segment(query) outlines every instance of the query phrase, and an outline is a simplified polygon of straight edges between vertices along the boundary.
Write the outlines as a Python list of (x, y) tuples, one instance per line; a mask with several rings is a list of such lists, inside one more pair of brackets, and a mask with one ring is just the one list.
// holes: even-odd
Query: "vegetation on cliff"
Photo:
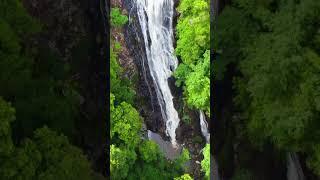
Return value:
[(235, 64), (241, 75), (234, 79), (234, 85), (237, 95), (234, 100), (241, 113), (241, 121), (244, 125), (243, 134), (257, 146), (261, 148), (270, 143), (278, 150), (288, 152), (299, 152), (307, 155), (307, 165), (320, 176), (319, 146), (320, 142), (319, 135), (320, 101), (319, 97), (320, 81), (319, 28), (320, 2), (311, 0), (298, 1), (292, 0), (234, 0), (230, 5), (226, 7), (218, 17), (216, 37), (218, 41), (216, 49), (220, 52), (217, 62), (226, 65), (230, 63)]
[(40, 43), (46, 40), (40, 38), (43, 32), (47, 30), (45, 26), (39, 21), (29, 15), (20, 0), (2, 0), (0, 4), (0, 95), (0, 179), (91, 179), (103, 179), (103, 177), (95, 172), (92, 167), (92, 163), (84, 154), (81, 149), (73, 144), (74, 136), (76, 133), (75, 121), (79, 115), (79, 107), (81, 99), (79, 94), (76, 90), (76, 85), (71, 79), (70, 63), (64, 61), (60, 54), (48, 47)]
[[(181, 0), (177, 9), (180, 15), (178, 21), (176, 29), (177, 37), (176, 55), (182, 60), (174, 74), (177, 80), (175, 85), (183, 87), (185, 100), (188, 106), (193, 109), (205, 111), (206, 115), (210, 117), (210, 8), (210, 4), (208, 0)], [(205, 178), (210, 180), (210, 146), (208, 143), (203, 150), (204, 158), (201, 163), (202, 170), (205, 174)]]
[[(170, 161), (166, 159), (156, 143), (142, 138), (142, 130), (141, 130), (143, 121), (135, 107), (134, 100), (135, 93), (133, 87), (128, 78), (123, 75), (123, 68), (119, 65), (118, 56), (121, 46), (115, 39), (111, 39), (112, 45), (110, 52), (110, 80), (111, 84), (110, 105), (111, 118), (110, 129), (111, 144), (110, 151), (110, 169), (111, 179), (130, 179), (134, 180), (139, 179), (172, 179), (184, 173), (184, 165), (189, 159), (189, 155), (188, 151), (184, 151), (178, 159), (174, 161)], [(112, 8), (111, 12), (111, 22), (114, 22), (112, 28), (119, 28), (127, 22), (126, 16), (121, 14), (118, 8)]]

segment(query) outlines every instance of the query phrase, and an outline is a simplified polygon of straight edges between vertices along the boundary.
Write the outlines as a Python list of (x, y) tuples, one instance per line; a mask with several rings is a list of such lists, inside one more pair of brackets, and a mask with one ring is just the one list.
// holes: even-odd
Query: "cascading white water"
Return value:
[(166, 123), (166, 133), (171, 139), (172, 144), (176, 147), (176, 136), (175, 131), (179, 124), (180, 119), (173, 103), (173, 97), (169, 88), (168, 79), (176, 68), (178, 64), (177, 58), (174, 56), (173, 37), (173, 28), (172, 23), (174, 7), (174, 3), (173, 0), (135, 0), (140, 24), (144, 40), (147, 58), (151, 76), (154, 82), (158, 101), (160, 105), (162, 116)]
[(287, 180), (304, 180), (305, 178), (301, 167), (297, 153), (288, 153), (287, 166)]
[(207, 143), (210, 143), (210, 134), (208, 128), (208, 124), (205, 118), (204, 112), (202, 111), (199, 112), (200, 116), (200, 121), (201, 131), (206, 140)]

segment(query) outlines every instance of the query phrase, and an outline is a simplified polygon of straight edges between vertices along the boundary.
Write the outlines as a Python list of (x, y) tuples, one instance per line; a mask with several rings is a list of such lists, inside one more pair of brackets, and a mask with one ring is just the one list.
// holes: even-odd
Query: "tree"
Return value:
[(206, 0), (198, 0), (194, 1), (188, 0), (182, 0), (179, 5), (178, 10), (180, 14), (177, 26), (177, 41), (176, 54), (182, 58), (182, 62), (175, 71), (174, 75), (177, 80), (176, 83), (177, 86), (183, 86), (184, 90), (184, 95), (186, 98), (187, 103), (190, 107), (207, 111), (207, 115), (211, 113), (209, 112), (210, 106), (210, 67), (210, 23), (209, 2)]
[[(269, 0), (258, 1), (254, 0), (238, 0), (230, 7), (225, 9), (219, 18), (220, 26), (217, 30), (221, 37), (218, 46), (221, 50), (221, 60), (232, 59), (241, 73), (234, 82), (238, 94), (235, 101), (242, 112), (242, 120), (246, 125), (249, 138), (256, 144), (261, 146), (271, 142), (277, 148), (283, 151), (305, 152), (309, 154), (309, 166), (315, 170), (319, 167), (316, 148), (320, 143), (319, 134), (317, 130), (320, 125), (318, 121), (319, 117), (319, 84), (320, 80), (319, 51), (319, 15), (320, 2), (309, 0), (304, 1), (284, 0), (279, 1)], [(231, 21), (236, 23), (230, 25)]]
[(125, 101), (128, 103), (133, 104), (135, 92), (134, 91), (131, 87), (132, 86), (129, 81), (127, 77), (123, 77), (123, 70), (119, 64), (117, 59), (118, 57), (118, 52), (121, 47), (121, 46), (117, 48), (111, 48), (110, 49), (110, 91), (115, 95), (116, 99), (115, 103), (119, 103)]
[(119, 8), (111, 8), (111, 14), (110, 12), (111, 21), (111, 25), (117, 27), (119, 27), (125, 25), (128, 21), (128, 17), (124, 15), (123, 16)]
[(10, 106), (12, 105), (6, 102), (0, 97), (0, 143), (0, 160), (9, 156), (12, 152), (14, 148), (14, 146), (11, 137), (11, 128), (10, 124), (15, 120), (15, 109)]
[(161, 151), (160, 153), (159, 147), (155, 142), (148, 140), (147, 140), (143, 142), (142, 143), (139, 147), (139, 150), (142, 160), (148, 163), (152, 162), (156, 162), (159, 157), (161, 156)]
[(10, 132), (11, 128), (10, 124), (15, 120), (15, 110), (12, 108), (10, 103), (7, 103), (0, 97), (0, 119), (1, 117), (0, 125), (1, 133), (0, 144), (7, 146), (2, 148), (1, 147), (0, 156), (1, 161), (0, 170), (0, 175), (1, 179), (70, 179), (74, 179), (88, 180), (93, 179), (94, 175), (89, 162), (80, 149), (70, 144), (66, 136), (60, 135), (46, 127), (42, 128), (36, 130), (33, 137), (30, 139), (26, 138), (20, 146), (13, 145)]
[[(131, 148), (133, 148), (139, 143), (140, 139), (139, 133), (142, 126), (142, 122), (138, 112), (129, 104), (125, 102), (123, 102), (117, 106), (113, 105), (115, 104), (110, 104), (111, 116), (111, 121), (110, 125), (111, 131), (111, 139), (115, 141), (120, 140), (127, 146)], [(113, 103), (115, 98), (113, 94), (110, 95), (111, 99), (111, 103)]]
[(194, 0), (196, 1), (188, 0), (184, 0), (179, 4), (178, 11), (181, 14), (178, 20), (177, 29), (177, 39), (178, 37), (176, 51), (177, 55), (181, 56), (183, 62), (188, 65), (193, 64), (204, 54), (204, 52), (210, 48), (210, 18), (208, 2), (207, 0)]
[(185, 174), (179, 177), (173, 179), (175, 180), (193, 180), (193, 179), (189, 174)]
[(203, 154), (204, 158), (201, 162), (201, 167), (203, 172), (205, 172), (205, 178), (209, 180), (210, 178), (210, 144), (206, 144), (205, 148), (203, 150)]
[(55, 54), (51, 52), (43, 53), (43, 49), (34, 46), (32, 37), (41, 31), (41, 24), (29, 16), (19, 0), (5, 0), (0, 2), (0, 7), (2, 10), (0, 13), (0, 42), (1, 46), (0, 53), (0, 84), (3, 84), (0, 88), (0, 95), (6, 100), (11, 102), (16, 111), (16, 116), (15, 129), (17, 133), (16, 137), (21, 138), (25, 136), (31, 136), (34, 130), (46, 124), (56, 130), (69, 134), (73, 126), (73, 121), (79, 101), (79, 94), (74, 90), (73, 85), (67, 82), (67, 71), (63, 63), (59, 63), (61, 59)]
[(190, 154), (188, 150), (189, 149), (186, 149), (184, 148), (181, 153), (179, 157), (175, 160), (176, 166), (179, 167), (184, 168), (182, 169), (186, 170), (186, 163), (191, 159)]
[(128, 176), (129, 170), (134, 163), (135, 163), (136, 157), (135, 151), (123, 148), (118, 148), (113, 145), (111, 145), (110, 152), (110, 169), (111, 179), (124, 179)]
[(209, 51), (206, 51), (205, 56), (204, 54), (205, 58), (201, 61), (199, 61), (197, 65), (193, 67), (193, 72), (191, 73), (186, 77), (186, 82), (185, 80), (186, 86), (185, 92), (187, 95), (187, 101), (189, 105), (198, 109), (204, 110), (210, 114), (210, 77), (209, 79), (210, 73), (210, 56)]

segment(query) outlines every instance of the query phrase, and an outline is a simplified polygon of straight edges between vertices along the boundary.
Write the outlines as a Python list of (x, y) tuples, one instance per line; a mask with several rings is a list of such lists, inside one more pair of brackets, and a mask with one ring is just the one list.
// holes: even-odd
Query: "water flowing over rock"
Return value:
[(209, 145), (210, 141), (210, 134), (208, 128), (208, 124), (205, 118), (204, 112), (202, 111), (198, 112), (200, 113), (200, 123), (202, 135), (205, 137), (206, 141), (206, 143), (208, 143)]
[(287, 166), (287, 180), (305, 180), (304, 176), (299, 160), (298, 155), (295, 153), (288, 153)]
[(177, 68), (178, 62), (177, 58), (174, 56), (173, 39), (173, 28), (172, 23), (174, 8), (174, 4), (173, 0), (159, 0), (155, 1), (143, 0), (136, 0), (135, 3), (137, 10), (138, 17), (143, 36), (144, 41), (148, 67), (154, 84), (157, 100), (160, 106), (162, 118), (163, 118), (166, 124), (166, 133), (171, 139), (171, 143), (175, 146), (177, 146), (176, 138), (176, 134), (175, 132), (179, 124), (180, 119), (179, 118), (173, 102), (173, 97), (167, 80), (172, 76), (172, 72)]

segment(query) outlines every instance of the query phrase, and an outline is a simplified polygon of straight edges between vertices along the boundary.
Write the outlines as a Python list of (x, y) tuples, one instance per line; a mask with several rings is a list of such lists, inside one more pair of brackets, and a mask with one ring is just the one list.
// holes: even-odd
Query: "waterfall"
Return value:
[(303, 180), (305, 179), (304, 176), (301, 166), (299, 161), (298, 156), (296, 153), (288, 153), (287, 166), (287, 180)]
[(135, 0), (136, 4), (139, 21), (141, 28), (145, 45), (146, 54), (151, 76), (154, 83), (158, 101), (160, 106), (162, 116), (166, 124), (166, 133), (171, 139), (171, 143), (176, 147), (176, 136), (175, 131), (179, 124), (180, 119), (173, 103), (173, 97), (169, 88), (168, 79), (176, 68), (178, 64), (177, 58), (174, 56), (173, 37), (174, 39), (172, 22), (173, 18), (174, 4), (173, 0)]
[(205, 118), (204, 112), (202, 111), (199, 112), (200, 116), (200, 123), (202, 135), (205, 137), (206, 141), (206, 143), (208, 143), (209, 145), (210, 141), (210, 134), (208, 128), (208, 124)]

